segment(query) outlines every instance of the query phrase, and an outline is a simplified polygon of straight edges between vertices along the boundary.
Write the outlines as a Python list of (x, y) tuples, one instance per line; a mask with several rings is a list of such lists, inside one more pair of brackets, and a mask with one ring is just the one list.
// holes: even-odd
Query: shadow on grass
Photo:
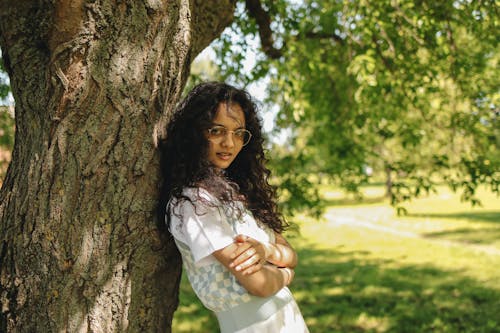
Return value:
[[(310, 248), (299, 250), (301, 261), (291, 288), (312, 333), (337, 332), (499, 332), (500, 326), (498, 315), (500, 311), (500, 291), (484, 287), (481, 283), (463, 276), (458, 272), (444, 271), (433, 267), (405, 265), (385, 260), (365, 259), (367, 254), (360, 252), (341, 252), (341, 248), (330, 250)], [(174, 320), (173, 332), (218, 332), (216, 318), (199, 303), (185, 279), (183, 279), (181, 290), (181, 303)]]
[(334, 199), (325, 199), (324, 201), (327, 207), (334, 206), (355, 206), (360, 205), (375, 204), (382, 203), (387, 201), (387, 198), (384, 196), (379, 196), (375, 197), (349, 197)]
[(485, 245), (498, 243), (500, 239), (500, 228), (483, 228), (479, 229), (469, 228), (461, 228), (459, 229), (455, 229), (451, 231), (444, 231), (428, 233), (422, 234), (422, 236), (428, 238), (445, 239), (462, 243), (467, 244), (478, 244)]
[(497, 223), (500, 227), (500, 211), (482, 211), (478, 212), (467, 212), (453, 213), (435, 214), (437, 213), (429, 214), (424, 213), (420, 214), (408, 214), (409, 217), (427, 218), (446, 219), (460, 219), (473, 221), (493, 223)]
[(424, 233), (426, 234), (421, 235), (427, 238), (437, 238), (460, 242), (466, 244), (478, 244), (485, 245), (498, 243), (500, 239), (500, 211), (485, 211), (481, 212), (468, 212), (444, 214), (410, 214), (407, 216), (421, 218), (442, 219), (465, 220), (472, 222), (492, 223), (491, 227), (485, 228), (476, 228), (472, 227), (468, 228), (461, 228), (436, 232)]

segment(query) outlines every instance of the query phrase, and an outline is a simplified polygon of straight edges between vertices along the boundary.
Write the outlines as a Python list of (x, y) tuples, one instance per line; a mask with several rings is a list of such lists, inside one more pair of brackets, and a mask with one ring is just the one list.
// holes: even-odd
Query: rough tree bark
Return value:
[(16, 102), (16, 139), (12, 160), (0, 193), (0, 332), (168, 332), (177, 301), (180, 260), (173, 244), (157, 230), (155, 212), (159, 186), (159, 165), (155, 144), (186, 81), (191, 60), (232, 22), (235, 0), (21, 0), (1, 0), (0, 5), (0, 42)]

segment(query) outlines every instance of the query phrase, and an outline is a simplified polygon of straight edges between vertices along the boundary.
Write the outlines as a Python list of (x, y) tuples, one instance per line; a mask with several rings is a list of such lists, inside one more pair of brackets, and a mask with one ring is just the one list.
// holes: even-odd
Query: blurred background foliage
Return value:
[[(495, 1), (417, 1), (411, 0), (373, 1), (330, 0), (306, 1), (260, 1), (271, 19), (272, 45), (264, 45), (257, 53), (253, 41), (259, 38), (263, 41), (262, 20), (254, 19), (250, 9), (252, 0), (240, 4), (234, 23), (214, 45), (217, 54), (216, 63), (222, 78), (246, 86), (267, 78), (266, 107), (278, 106), (275, 131), (287, 131), (287, 139), (272, 149), (273, 167), (283, 193), (285, 208), (292, 211), (298, 207), (315, 210), (322, 208), (315, 188), (323, 182), (333, 183), (359, 196), (359, 187), (368, 182), (383, 182), (392, 205), (404, 213), (403, 202), (435, 190), (437, 184), (445, 183), (474, 205), (480, 204), (475, 192), (480, 184), (487, 184), (490, 190), (498, 194), (500, 177), (499, 74), (499, 12)], [(243, 71), (250, 57), (255, 57), (252, 69)]]
[[(0, 187), (11, 157), (11, 152), (13, 147), (15, 127), (14, 121), (13, 108), (7, 105), (0, 105)], [(6, 100), (10, 92), (10, 87), (8, 78), (6, 74), (2, 59), (0, 57), (0, 101)]]

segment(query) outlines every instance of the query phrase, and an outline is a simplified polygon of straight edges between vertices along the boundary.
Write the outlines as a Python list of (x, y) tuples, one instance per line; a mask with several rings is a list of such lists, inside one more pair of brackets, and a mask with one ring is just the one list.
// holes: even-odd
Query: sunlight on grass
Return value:
[(380, 318), (371, 316), (363, 312), (358, 317), (355, 322), (357, 327), (358, 327), (364, 331), (385, 332), (386, 332), (389, 326), (388, 323), (389, 322), (388, 318)]

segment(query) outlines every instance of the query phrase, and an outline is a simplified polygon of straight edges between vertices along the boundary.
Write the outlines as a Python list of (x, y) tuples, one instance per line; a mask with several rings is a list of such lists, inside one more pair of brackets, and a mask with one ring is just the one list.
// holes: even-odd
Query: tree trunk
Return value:
[(178, 286), (181, 268), (179, 256), (172, 241), (158, 231), (155, 213), (159, 190), (159, 160), (155, 145), (184, 86), (192, 59), (232, 22), (235, 0), (143, 0), (131, 1), (109, 0), (3, 0), (0, 4), (0, 41), (16, 104), (16, 139), (11, 162), (0, 195), (0, 332), (170, 332), (171, 319), (177, 305)]
[(393, 190), (392, 169), (390, 165), (386, 164), (385, 167), (386, 180), (385, 181), (385, 189), (386, 187), (385, 197), (389, 198), (390, 202), (392, 203), (394, 198), (393, 191)]

